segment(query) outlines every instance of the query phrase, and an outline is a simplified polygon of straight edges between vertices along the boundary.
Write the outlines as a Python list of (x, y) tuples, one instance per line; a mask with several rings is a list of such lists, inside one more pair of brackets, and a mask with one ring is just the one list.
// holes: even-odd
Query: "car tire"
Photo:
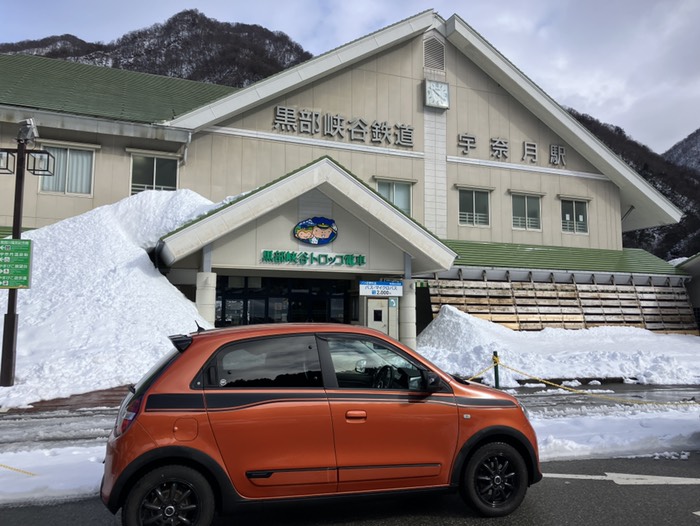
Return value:
[(174, 526), (176, 525), (209, 526), (213, 519), (215, 508), (214, 494), (210, 485), (202, 474), (188, 466), (172, 465), (159, 468), (149, 472), (139, 479), (130, 491), (125, 501), (122, 511), (122, 526), (141, 526), (145, 524)]
[(461, 493), (466, 502), (483, 516), (492, 517), (498, 517), (508, 515), (518, 508), (525, 496), (527, 489), (528, 472), (524, 461), (520, 453), (513, 447), (505, 443), (495, 442), (480, 446), (470, 458), (465, 468), (461, 488)]

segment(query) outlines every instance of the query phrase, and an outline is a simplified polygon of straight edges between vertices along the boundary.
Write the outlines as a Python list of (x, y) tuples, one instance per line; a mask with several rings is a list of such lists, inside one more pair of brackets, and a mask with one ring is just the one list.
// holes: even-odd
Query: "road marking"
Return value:
[(554, 478), (584, 480), (592, 480), (611, 481), (619, 485), (700, 485), (700, 478), (692, 478), (670, 477), (631, 474), (609, 473), (605, 473), (605, 475), (558, 474), (556, 473), (544, 473), (543, 477)]
[(696, 512), (693, 512), (694, 515), (700, 516), (700, 511)]

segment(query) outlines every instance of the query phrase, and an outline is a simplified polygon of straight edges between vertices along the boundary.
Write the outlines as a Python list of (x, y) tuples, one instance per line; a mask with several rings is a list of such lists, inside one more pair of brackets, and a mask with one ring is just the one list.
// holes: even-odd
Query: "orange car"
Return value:
[(121, 507), (123, 525), (210, 525), (215, 513), (232, 514), (239, 503), (419, 490), (458, 490), (471, 506), (485, 516), (503, 516), (515, 510), (524, 498), (528, 486), (542, 479), (535, 434), (519, 402), (508, 394), (450, 376), (413, 351), (381, 333), (364, 327), (333, 324), (274, 324), (221, 329), (171, 337), (174, 347), (125, 397), (108, 443), (101, 492), (102, 500), (114, 514)]

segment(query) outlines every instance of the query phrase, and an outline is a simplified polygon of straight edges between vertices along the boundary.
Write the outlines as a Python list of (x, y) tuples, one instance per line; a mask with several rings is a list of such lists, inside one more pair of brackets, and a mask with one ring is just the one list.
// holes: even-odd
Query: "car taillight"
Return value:
[(131, 400), (121, 408), (115, 426), (115, 436), (119, 436), (127, 431), (127, 430), (135, 419), (139, 411), (142, 398), (140, 397), (136, 397)]

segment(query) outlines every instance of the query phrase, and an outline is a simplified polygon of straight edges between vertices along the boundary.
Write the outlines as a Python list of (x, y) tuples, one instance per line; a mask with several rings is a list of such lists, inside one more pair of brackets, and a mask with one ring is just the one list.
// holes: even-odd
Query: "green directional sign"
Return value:
[(31, 241), (20, 239), (0, 239), (0, 288), (13, 288), (17, 289), (30, 287), (31, 264)]

